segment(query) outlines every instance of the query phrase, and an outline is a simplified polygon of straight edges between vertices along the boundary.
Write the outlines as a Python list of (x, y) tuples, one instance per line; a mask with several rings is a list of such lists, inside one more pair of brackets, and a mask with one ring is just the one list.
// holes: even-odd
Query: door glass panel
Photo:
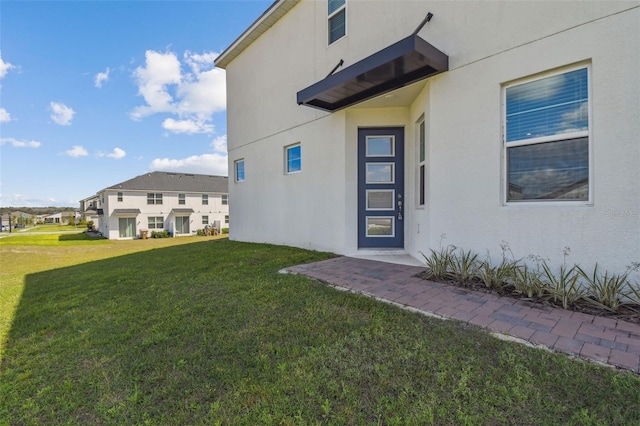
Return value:
[(393, 227), (394, 217), (381, 217), (378, 216), (374, 217), (367, 217), (367, 237), (391, 237), (394, 235), (394, 231)]
[(376, 136), (374, 137), (367, 137), (366, 144), (366, 156), (369, 157), (390, 156), (394, 156), (394, 138), (391, 136)]
[(394, 190), (366, 190), (367, 200), (367, 210), (394, 210)]
[(366, 163), (366, 183), (394, 183), (394, 163)]

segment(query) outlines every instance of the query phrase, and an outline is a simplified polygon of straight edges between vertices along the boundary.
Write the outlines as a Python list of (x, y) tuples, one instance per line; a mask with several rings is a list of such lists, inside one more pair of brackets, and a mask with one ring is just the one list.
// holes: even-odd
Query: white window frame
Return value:
[(150, 205), (162, 205), (163, 203), (163, 194), (161, 193), (147, 193), (147, 204)]
[[(302, 172), (302, 151), (300, 143), (296, 143), (291, 145), (284, 147), (284, 166), (285, 174), (294, 174)], [(290, 170), (289, 154), (291, 150), (300, 147), (300, 168), (296, 170)]]
[(181, 205), (186, 205), (186, 194), (182, 193), (181, 193), (179, 194), (178, 195), (178, 204)]
[(221, 197), (221, 205), (228, 205), (228, 194), (222, 194)]
[[(164, 217), (162, 216), (149, 216), (147, 219), (148, 229), (164, 229)], [(152, 222), (153, 219), (153, 224)]]
[(208, 194), (202, 194), (201, 199), (202, 205), (208, 205), (209, 203), (209, 199)]
[[(244, 182), (246, 179), (245, 158), (240, 158), (242, 159), (235, 160), (234, 163), (234, 178), (235, 182)], [(238, 168), (239, 164), (242, 164), (242, 171), (243, 175), (241, 179), (240, 178), (238, 174)]]
[[(581, 63), (549, 71), (538, 74), (507, 83), (502, 86), (502, 110), (501, 114), (502, 126), (502, 202), (504, 206), (578, 206), (593, 205), (593, 138), (592, 125), (593, 121), (592, 112), (593, 105), (592, 88), (592, 72), (590, 63)], [(507, 89), (513, 87), (550, 77), (565, 74), (580, 69), (587, 69), (588, 109), (588, 130), (564, 133), (521, 140), (507, 142), (507, 122), (506, 118), (507, 108)], [(588, 143), (588, 200), (569, 200), (565, 199), (557, 200), (550, 199), (534, 200), (527, 199), (523, 200), (508, 200), (509, 185), (508, 148), (533, 145), (552, 142), (560, 142), (587, 137)]]
[[(342, 5), (332, 12), (330, 14), (328, 11), (327, 26), (327, 39), (328, 45), (331, 45), (342, 39), (346, 37), (347, 33), (347, 12), (346, 8), (347, 4), (347, 0), (345, 0), (343, 5)], [(331, 42), (331, 22), (333, 18), (344, 11), (344, 34)]]
[(118, 192), (117, 195), (117, 201), (119, 202), (123, 202), (123, 192)]
[(209, 223), (209, 216), (207, 215), (203, 215), (202, 218), (202, 225), (208, 225)]

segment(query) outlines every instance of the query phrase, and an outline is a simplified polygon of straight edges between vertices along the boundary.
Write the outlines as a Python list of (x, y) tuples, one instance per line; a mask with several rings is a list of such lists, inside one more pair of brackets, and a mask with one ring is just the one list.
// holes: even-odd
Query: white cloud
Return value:
[(95, 80), (94, 78), (95, 83), (95, 87), (100, 88), (102, 87), (103, 82), (109, 81), (109, 77), (110, 69), (108, 68), (107, 67), (105, 72), (99, 72), (99, 73), (95, 75)]
[(37, 148), (41, 146), (41, 143), (37, 141), (20, 141), (13, 138), (0, 138), (0, 145), (9, 144), (17, 148), (22, 148), (26, 147), (31, 148)]
[(215, 127), (211, 124), (208, 124), (203, 121), (187, 120), (175, 120), (171, 118), (167, 118), (162, 122), (162, 127), (174, 133), (184, 133), (188, 134), (205, 133), (213, 133)]
[(11, 117), (9, 112), (7, 112), (4, 108), (0, 108), (0, 122), (7, 122), (11, 121)]
[(227, 176), (227, 156), (217, 153), (193, 156), (183, 159), (170, 159), (166, 158), (158, 159), (154, 159), (149, 166), (151, 170), (157, 170), (166, 171), (170, 170), (188, 173), (192, 173)]
[(135, 121), (145, 117), (156, 113), (165, 112), (174, 112), (176, 107), (172, 104), (173, 98), (169, 91), (169, 85), (176, 85), (180, 83), (181, 79), (180, 63), (174, 53), (170, 52), (163, 54), (148, 49), (145, 54), (145, 67), (139, 67), (134, 71), (133, 75), (138, 85), (139, 93), (146, 101), (147, 105), (136, 107), (130, 115)]
[(211, 145), (216, 152), (226, 153), (227, 151), (227, 135), (217, 136), (212, 142)]
[(51, 115), (51, 119), (56, 123), (62, 125), (70, 125), (74, 115), (75, 115), (75, 111), (71, 108), (62, 103), (52, 102), (51, 101), (50, 106), (52, 112)]
[(0, 54), (0, 79), (4, 78), (10, 69), (15, 68), (15, 66), (8, 62), (3, 61), (2, 57), (1, 56), (1, 51)]
[(106, 153), (98, 152), (97, 155), (99, 157), (104, 157), (118, 159), (124, 158), (126, 156), (126, 152), (122, 149), (117, 147), (110, 153)]
[[(168, 119), (163, 122), (165, 129), (181, 133), (210, 133), (214, 130), (208, 123), (214, 113), (226, 110), (226, 79), (224, 70), (215, 68), (214, 61), (218, 54), (212, 51), (198, 54), (187, 51), (183, 54), (183, 64), (173, 52), (162, 53), (148, 50), (145, 55), (145, 65), (137, 68), (133, 74), (140, 94), (147, 104), (135, 108), (130, 114), (131, 119), (138, 120), (157, 113), (166, 113), (178, 115), (179, 120)], [(182, 70), (184, 65), (189, 70)], [(197, 131), (186, 130), (198, 128)]]
[(88, 154), (87, 150), (81, 146), (73, 146), (71, 150), (64, 151), (66, 155), (72, 157), (78, 157), (87, 156)]

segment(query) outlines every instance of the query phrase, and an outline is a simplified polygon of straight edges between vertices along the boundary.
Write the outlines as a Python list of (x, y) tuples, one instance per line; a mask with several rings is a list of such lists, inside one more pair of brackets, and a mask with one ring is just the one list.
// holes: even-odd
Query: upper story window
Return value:
[(222, 194), (221, 199), (221, 204), (224, 205), (228, 205), (228, 194)]
[(589, 67), (582, 66), (506, 86), (504, 90), (505, 101), (504, 124), (504, 144), (506, 164), (506, 202), (531, 201), (589, 201), (590, 173), (589, 153), (590, 149), (590, 134)]
[(178, 204), (181, 205), (185, 205), (186, 203), (186, 201), (185, 194), (178, 194)]
[(301, 171), (301, 144), (296, 144), (286, 147), (285, 148), (285, 169), (287, 174)]
[(118, 202), (122, 202), (123, 200), (123, 194), (122, 192), (118, 192), (117, 195), (117, 200)]
[(163, 204), (162, 201), (162, 193), (147, 193), (147, 204), (150, 205), (156, 204), (159, 205)]
[(240, 159), (242, 160), (236, 160), (234, 163), (235, 182), (241, 182), (245, 180), (245, 164), (244, 159)]
[(209, 197), (208, 199), (208, 194), (202, 194), (202, 205), (208, 205)]
[(328, 0), (328, 44), (331, 44), (346, 35), (346, 0)]

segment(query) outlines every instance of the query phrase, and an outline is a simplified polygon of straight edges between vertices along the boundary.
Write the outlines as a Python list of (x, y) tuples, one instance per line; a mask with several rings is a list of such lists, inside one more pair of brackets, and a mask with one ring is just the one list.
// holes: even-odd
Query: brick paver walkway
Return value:
[(424, 280), (414, 276), (426, 269), (422, 267), (400, 265), (376, 261), (346, 257), (339, 257), (329, 260), (287, 268), (288, 272), (302, 274), (340, 288), (379, 299), (430, 315), (465, 321), (487, 329), (493, 332), (588, 360), (611, 365), (640, 374), (640, 324), (564, 310), (560, 308), (543, 306), (514, 299)]

